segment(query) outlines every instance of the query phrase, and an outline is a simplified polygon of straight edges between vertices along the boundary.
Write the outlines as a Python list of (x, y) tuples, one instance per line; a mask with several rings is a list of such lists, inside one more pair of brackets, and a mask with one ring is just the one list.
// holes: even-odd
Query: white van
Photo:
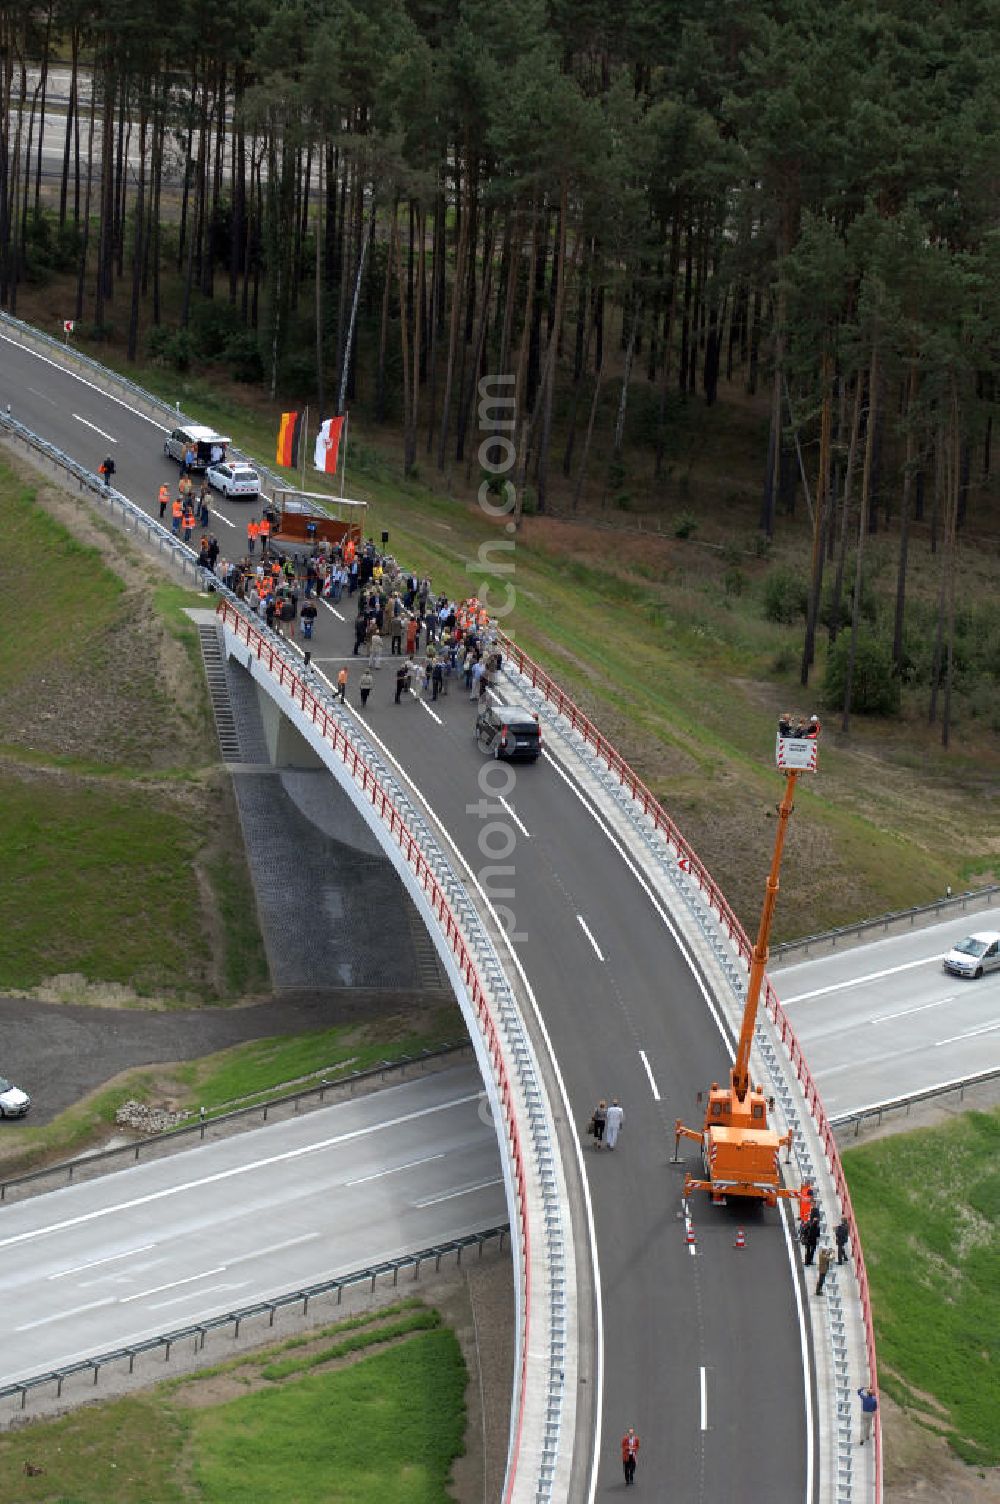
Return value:
[(164, 441), (164, 454), (182, 465), (189, 450), (194, 451), (194, 461), (190, 468), (196, 470), (204, 470), (225, 460), (227, 447), (231, 441), (229, 437), (220, 435), (210, 428), (198, 424), (175, 428)]

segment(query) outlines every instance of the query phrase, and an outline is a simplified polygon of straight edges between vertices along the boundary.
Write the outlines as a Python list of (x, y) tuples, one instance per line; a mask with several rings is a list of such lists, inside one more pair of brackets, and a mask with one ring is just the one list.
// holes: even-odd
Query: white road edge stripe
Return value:
[(700, 1427), (702, 1431), (707, 1431), (707, 1376), (705, 1366), (700, 1366)]
[(577, 919), (599, 960), (604, 962), (605, 958), (593, 935), (582, 916), (583, 915), (577, 914)]
[[(537, 1027), (544, 1042), (566, 1116), (572, 1118), (572, 1108), (563, 1076), (542, 1014), (524, 967), (493, 905), (476, 874), (451, 835), (415, 782), (381, 738), (366, 724), (366, 732), (407, 785), (412, 789), (437, 825), (442, 836), (471, 882), (495, 925), (501, 942), (520, 978), (532, 1008)], [(593, 1272), (596, 1362), (594, 1416), (594, 1436), (586, 1494), (586, 1504), (594, 1504), (597, 1486), (604, 1400), (604, 1326), (599, 1254), (597, 1244), (592, 1198), (581, 1145), (575, 1135), (572, 1139), (584, 1203)], [(318, 676), (331, 688), (330, 680), (318, 670)]]
[(656, 1102), (660, 1101), (660, 1093), (653, 1075), (652, 1070), (645, 1052), (646, 1051), (640, 1050), (639, 1055), (648, 1077), (653, 1097)]
[[(735, 1050), (736, 1041), (728, 1032), (688, 948), (674, 923), (597, 808), (548, 750), (543, 748), (543, 755), (596, 823), (636, 880), (673, 939), (683, 957), (724, 1042), (729, 1050)], [(786, 1251), (795, 1297), (799, 1327), (804, 1396), (806, 1447), (806, 1476), (804, 1498), (807, 1504), (812, 1504), (815, 1468), (813, 1410), (809, 1343), (799, 1284), (799, 1259), (793, 1247), (785, 1221)], [(596, 1490), (596, 1477), (592, 1477), (589, 1499), (592, 1504)], [(692, 1245), (689, 1251), (694, 1255), (697, 1249)], [(786, 1204), (783, 1199), (780, 1203), (783, 1210)], [(593, 1462), (596, 1470), (596, 1450)], [(596, 1430), (600, 1434), (600, 1420)]]
[(336, 617), (341, 621), (346, 621), (346, 618), (333, 606), (327, 601), (321, 597), (319, 602), (323, 605)]
[(288, 1162), (375, 1133), (471, 1102), (479, 1102), (482, 1093), (474, 1092), (392, 1118), (383, 1120), (290, 1150), (236, 1166), (137, 1197), (39, 1227), (0, 1240), (0, 1249), (30, 1242), (35, 1238), (94, 1222), (106, 1216), (162, 1201), (205, 1185), (215, 1184), (276, 1164)]
[(934, 956), (902, 964), (858, 977), (851, 978), (810, 991), (781, 999), (783, 1007), (807, 1000), (861, 985), (922, 966), (940, 963), (940, 956)]

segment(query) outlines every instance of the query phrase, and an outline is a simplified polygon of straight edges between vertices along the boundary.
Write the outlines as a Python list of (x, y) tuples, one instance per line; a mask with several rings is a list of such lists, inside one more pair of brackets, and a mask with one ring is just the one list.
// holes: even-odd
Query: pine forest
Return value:
[[(570, 513), (594, 500), (626, 513), (634, 485), (647, 497), (669, 487), (671, 433), (693, 403), (721, 413), (723, 396), (752, 405), (762, 431), (753, 506), (762, 549), (808, 503), (811, 564), (802, 585), (801, 682), (807, 682), (820, 630), (851, 645), (841, 661), (845, 720), (855, 679), (876, 686), (867, 709), (888, 710), (899, 685), (916, 676), (947, 744), (965, 601), (953, 554), (961, 535), (997, 533), (990, 469), (1000, 335), (1000, 6), (993, 0), (524, 0), (221, 0), (209, 14), (187, 2), (55, 0), (0, 8), (0, 305), (17, 316), (31, 290), (58, 276), (76, 289), (69, 312), (92, 341), (117, 340), (129, 361), (156, 359), (183, 369), (207, 356), (275, 401), (363, 405), (370, 428), (396, 435), (405, 472), (455, 470), (477, 487), (479, 379), (506, 377), (516, 398), (516, 511)], [(893, 608), (877, 620), (865, 620), (866, 553), (877, 533), (893, 538)], [(935, 601), (908, 598), (908, 557), (916, 528), (941, 562)], [(988, 601), (974, 635), (998, 673), (1000, 616)]]

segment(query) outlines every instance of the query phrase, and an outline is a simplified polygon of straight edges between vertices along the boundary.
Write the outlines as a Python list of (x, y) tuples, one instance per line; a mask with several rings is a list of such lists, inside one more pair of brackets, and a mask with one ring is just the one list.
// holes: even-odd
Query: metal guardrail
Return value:
[(221, 583), (198, 563), (195, 551), (113, 487), (105, 487), (98, 476), (81, 465), (69, 455), (32, 431), (11, 416), (0, 412), (0, 433), (16, 440), (76, 480), (79, 491), (86, 492), (116, 514), (126, 529), (142, 535), (158, 549), (168, 563), (190, 578), (195, 588), (202, 588), (207, 578), (221, 590)]
[(157, 1134), (148, 1135), (133, 1142), (61, 1162), (0, 1181), (0, 1203), (6, 1200), (6, 1192), (50, 1177), (65, 1176), (67, 1183), (78, 1183), (89, 1170), (99, 1170), (114, 1160), (131, 1156), (133, 1163), (138, 1163), (143, 1152), (179, 1146), (179, 1141), (197, 1135), (202, 1142), (208, 1130), (260, 1114), (262, 1123), (267, 1123), (271, 1111), (292, 1104), (294, 1112), (298, 1112), (300, 1103), (318, 1097), (319, 1105), (324, 1102), (326, 1094), (346, 1088), (352, 1091), (357, 1084), (378, 1078), (384, 1081), (390, 1072), (404, 1072), (409, 1067), (452, 1054), (472, 1051), (469, 1039), (423, 1051), (418, 1055), (406, 1055), (395, 1061), (383, 1061), (372, 1067), (329, 1080), (325, 1079), (317, 1085), (255, 1103), (205, 1115)]
[(1000, 1078), (1000, 1069), (994, 1068), (960, 1078), (848, 1112), (831, 1116), (829, 1122), (833, 1128), (843, 1128), (854, 1124), (854, 1136), (857, 1137), (862, 1123), (869, 1119), (876, 1119), (880, 1125), (884, 1116), (899, 1111), (908, 1112), (912, 1106), (957, 1092), (960, 1102), (964, 1100), (966, 1091)]
[[(500, 958), (461, 877), (454, 869), (431, 828), (396, 777), (357, 724), (310, 669), (293, 657), (283, 640), (260, 625), (231, 596), (220, 600), (215, 610), (226, 632), (234, 637), (240, 662), (243, 644), (263, 675), (270, 676), (332, 756), (341, 760), (361, 802), (370, 803), (400, 857), (436, 919), (478, 1023), (499, 1095), (508, 1163), (514, 1184), (520, 1248), (518, 1279), (521, 1297), (514, 1424), (504, 1494), (505, 1503), (529, 1487), (534, 1501), (551, 1501), (559, 1452), (566, 1379), (565, 1370), (569, 1320), (566, 1297), (568, 1250), (556, 1172), (556, 1153), (545, 1094), (526, 1027)], [(517, 1473), (529, 1390), (543, 1422), (528, 1473)], [(545, 1300), (543, 1332), (547, 1328), (546, 1359), (528, 1364), (534, 1299)], [(533, 1290), (533, 1269), (543, 1272), (544, 1289)], [(537, 1248), (532, 1245), (532, 1223), (540, 1236)], [(534, 1211), (528, 1183), (540, 1206)]]
[[(75, 368), (91, 382), (110, 395), (124, 392), (140, 407), (160, 421), (167, 430), (195, 421), (181, 409), (179, 402), (173, 406), (130, 379), (82, 353), (72, 345), (59, 340), (8, 314), (0, 312), (0, 330), (22, 345), (46, 352), (48, 358), (65, 367)], [(229, 453), (234, 458), (247, 460), (256, 470), (271, 491), (285, 484), (272, 470), (235, 446), (230, 446)], [(70, 467), (81, 468), (67, 457)]]
[(277, 1312), (283, 1308), (301, 1304), (303, 1317), (314, 1299), (336, 1292), (338, 1307), (342, 1301), (344, 1290), (368, 1282), (373, 1293), (379, 1280), (391, 1276), (393, 1287), (397, 1287), (400, 1273), (412, 1268), (414, 1281), (419, 1278), (422, 1266), (433, 1259), (436, 1271), (440, 1270), (442, 1258), (454, 1253), (459, 1266), (465, 1249), (476, 1248), (481, 1259), (484, 1246), (498, 1238), (500, 1253), (510, 1232), (509, 1224), (502, 1224), (477, 1233), (468, 1234), (410, 1254), (397, 1257), (336, 1278), (302, 1287), (296, 1290), (131, 1344), (72, 1362), (31, 1377), (0, 1387), (0, 1399), (20, 1398), (20, 1409), (25, 1411), (29, 1393), (54, 1383), (57, 1397), (61, 1397), (65, 1379), (81, 1373), (93, 1373), (93, 1383), (96, 1388), (102, 1368), (128, 1360), (128, 1372), (133, 1374), (136, 1357), (163, 1349), (167, 1362), (175, 1345), (193, 1338), (196, 1352), (203, 1350), (208, 1332), (234, 1326), (233, 1339), (238, 1340), (242, 1324), (253, 1317), (267, 1313), (272, 1328)]
[[(555, 1171), (556, 1157), (543, 1088), (525, 1026), (498, 955), (465, 888), (430, 829), (392, 773), (352, 722), (348, 737), (338, 707), (313, 676), (307, 680), (280, 637), (248, 618), (240, 602), (212, 573), (199, 567), (192, 550), (117, 491), (104, 485), (73, 458), (14, 419), (0, 413), (0, 433), (6, 432), (76, 479), (80, 489), (118, 509), (123, 523), (134, 527), (217, 595), (219, 617), (250, 649), (345, 764), (352, 779), (375, 808), (423, 892), (450, 947), (465, 989), (477, 1016), (499, 1094), (518, 1214), (520, 1315), (513, 1431), (504, 1496), (505, 1504), (512, 1500), (517, 1482), (528, 1386), (542, 1388), (542, 1376), (537, 1364), (529, 1369), (529, 1335), (532, 1300), (532, 1260), (526, 1156), (506, 1055), (509, 1050), (531, 1141), (531, 1181), (542, 1205), (540, 1265), (545, 1271), (549, 1341), (544, 1396), (538, 1395), (544, 1418), (534, 1463), (534, 1498), (551, 1501), (561, 1436), (568, 1327), (566, 1288), (568, 1253)], [(105, 384), (115, 375), (97, 367)], [(41, 335), (36, 342), (56, 344)]]
[(778, 959), (791, 952), (803, 950), (807, 953), (812, 946), (828, 945), (836, 947), (838, 940), (856, 937), (872, 930), (881, 929), (886, 934), (891, 926), (901, 927), (907, 923), (912, 927), (918, 919), (933, 916), (943, 916), (954, 911), (967, 912), (970, 905), (991, 907), (995, 901), (1000, 902), (1000, 885), (990, 885), (903, 910), (890, 912), (849, 925), (836, 927), (824, 932), (782, 943), (770, 948), (771, 959)]
[[(547, 672), (536, 663), (504, 633), (498, 634), (506, 656), (533, 691), (563, 717), (609, 774), (603, 783), (623, 811), (641, 812), (677, 855), (673, 877), (678, 871), (694, 878), (705, 900), (717, 916), (746, 968), (752, 960), (752, 944), (718, 884), (659, 802), (617, 750)], [(858, 1284), (870, 1383), (877, 1390), (877, 1360), (869, 1283), (858, 1229), (834, 1133), (795, 1033), (769, 980), (765, 978), (763, 1002), (785, 1048), (830, 1166), (831, 1176), (849, 1227), (850, 1247)], [(743, 995), (743, 979), (714, 936), (705, 935), (738, 997)], [(882, 1428), (877, 1421), (875, 1428), (875, 1499), (880, 1504), (882, 1496)], [(842, 1436), (850, 1421), (846, 1393), (838, 1393), (838, 1422)], [(766, 1055), (774, 1049), (758, 1025), (757, 1042)], [(796, 1110), (787, 1088), (782, 1094), (786, 1115)], [(801, 1133), (795, 1136), (801, 1154)], [(634, 828), (645, 834), (638, 821)]]

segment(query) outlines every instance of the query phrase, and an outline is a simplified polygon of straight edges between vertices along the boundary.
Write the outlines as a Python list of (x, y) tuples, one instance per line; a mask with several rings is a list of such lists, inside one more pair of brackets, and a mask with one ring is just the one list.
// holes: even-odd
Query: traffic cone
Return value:
[(737, 1249), (742, 1249), (746, 1247), (746, 1239), (744, 1229), (741, 1227), (737, 1229), (736, 1239), (734, 1246)]

